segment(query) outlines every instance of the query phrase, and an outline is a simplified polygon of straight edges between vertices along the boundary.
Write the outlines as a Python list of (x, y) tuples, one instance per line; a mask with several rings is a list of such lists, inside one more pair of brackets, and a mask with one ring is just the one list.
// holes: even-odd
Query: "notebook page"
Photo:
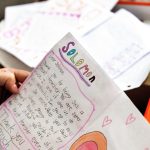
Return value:
[(0, 33), (0, 44), (1, 48), (2, 48), (16, 57), (26, 64), (31, 67), (35, 67), (44, 56), (49, 50), (49, 46), (50, 47), (60, 39), (60, 37), (69, 31), (73, 31), (81, 36), (87, 32), (92, 28), (98, 24), (100, 24), (111, 17), (112, 17), (113, 14), (103, 9), (100, 9), (94, 5), (89, 5), (86, 3), (83, 5), (87, 6), (78, 13), (73, 11), (77, 7), (73, 6), (76, 4), (69, 4), (71, 5), (69, 10), (64, 9), (67, 7), (63, 6), (62, 9), (56, 2), (54, 3), (50, 3), (51, 8), (53, 5), (54, 9), (47, 10), (49, 7), (46, 10), (42, 9), (33, 15), (29, 16), (31, 17), (24, 18), (11, 28), (7, 28)]
[(102, 8), (111, 9), (115, 6), (116, 3), (117, 5), (118, 0), (93, 0), (92, 3), (94, 2), (95, 4), (101, 6)]
[[(150, 128), (148, 123), (144, 119), (124, 93), (116, 87), (116, 86), (106, 75), (78, 42), (71, 34), (67, 34), (63, 39), (56, 44), (32, 73), (32, 75), (28, 78), (20, 89), (20, 94), (11, 96), (0, 108), (0, 141), (2, 149), (13, 150), (35, 150), (46, 150), (44, 149), (53, 150), (63, 149), (72, 150), (81, 149), (93, 147), (97, 147), (103, 150), (109, 149), (118, 150), (122, 147), (122, 150), (145, 150), (146, 148), (150, 148), (149, 140), (150, 136), (149, 134)], [(91, 141), (95, 141), (96, 145)]]
[[(118, 78), (122, 78), (123, 79), (122, 81), (118, 82), (119, 87), (121, 87), (125, 90), (129, 88), (134, 88), (134, 86), (128, 87), (127, 86), (129, 85), (122, 85), (122, 83), (120, 83), (125, 81), (123, 78), (127, 78), (137, 73), (134, 73), (139, 71), (134, 69), (135, 72), (129, 73), (122, 77), (124, 73), (125, 73), (131, 68), (135, 66), (139, 62), (143, 60), (147, 57), (149, 58), (150, 56), (150, 48), (148, 38), (150, 31), (148, 27), (146, 26), (130, 13), (124, 10), (122, 10), (118, 12), (112, 18), (103, 24), (93, 30), (84, 36), (83, 38), (89, 47), (90, 46), (89, 52), (97, 61), (107, 73), (110, 77), (117, 80)], [(147, 75), (147, 71), (149, 71), (149, 67), (145, 67), (145, 71), (143, 70), (142, 72), (146, 72), (146, 76)], [(149, 59), (144, 66), (146, 66), (150, 64)], [(132, 81), (133, 80), (129, 79), (131, 81), (127, 81), (127, 82), (131, 83)], [(141, 84), (144, 80), (140, 80)], [(140, 77), (140, 75), (139, 75), (137, 81)]]
[(24, 19), (27, 18), (28, 18), (39, 12), (42, 8), (42, 11), (46, 6), (47, 5), (50, 3), (46, 1), (47, 2), (43, 1), (45, 2), (38, 2), (26, 4), (13, 6), (7, 6), (5, 9), (5, 24), (6, 28), (13, 26), (19, 21), (19, 22)]
[[(2, 123), (1, 128), (3, 135), (1, 138), (3, 144), (9, 149), (47, 149), (51, 147), (51, 146), (57, 149), (62, 146), (69, 142), (86, 124), (89, 120), (95, 111), (95, 104), (98, 103), (98, 96), (101, 101), (101, 107), (95, 115), (91, 121), (101, 112), (105, 109), (107, 105), (113, 101), (116, 96), (120, 91), (113, 84), (109, 86), (112, 87), (112, 95), (108, 97), (108, 101), (106, 103), (102, 96), (99, 97), (98, 90), (91, 86), (95, 79), (96, 68), (91, 66), (92, 60), (86, 60), (82, 66), (83, 68), (78, 71), (70, 68), (73, 67), (64, 65), (65, 59), (61, 58), (59, 52), (59, 48), (65, 45), (70, 41), (74, 41), (77, 49), (80, 49), (81, 47), (75, 39), (69, 34), (65, 38), (58, 43), (44, 59), (34, 71), (29, 79), (26, 80), (25, 84), (21, 87), (19, 95), (15, 95), (10, 98), (2, 105), (0, 113)], [(98, 79), (96, 85), (97, 87), (100, 81), (101, 86), (104, 86), (110, 80), (106, 77), (108, 79), (104, 80), (102, 78)], [(108, 95), (108, 91), (102, 90), (103, 94)], [(93, 93), (95, 90), (95, 94), (92, 96), (85, 93)], [(85, 54), (81, 50), (81, 59)], [(89, 66), (90, 67), (86, 66), (86, 61)], [(77, 62), (79, 66), (81, 62)], [(87, 72), (88, 67), (90, 70)], [(103, 70), (101, 75), (104, 74)], [(60, 129), (58, 132), (58, 128)], [(5, 131), (9, 130), (9, 132)], [(48, 145), (46, 144), (48, 141)]]

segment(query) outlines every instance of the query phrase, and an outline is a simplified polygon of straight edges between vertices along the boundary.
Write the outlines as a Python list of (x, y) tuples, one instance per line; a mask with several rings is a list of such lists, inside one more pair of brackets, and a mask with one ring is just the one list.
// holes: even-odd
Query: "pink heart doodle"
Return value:
[(104, 127), (110, 124), (111, 124), (112, 120), (107, 116), (106, 115), (103, 121), (102, 127)]
[(128, 125), (134, 122), (136, 119), (133, 115), (133, 113), (129, 114), (129, 115), (126, 120), (126, 125)]

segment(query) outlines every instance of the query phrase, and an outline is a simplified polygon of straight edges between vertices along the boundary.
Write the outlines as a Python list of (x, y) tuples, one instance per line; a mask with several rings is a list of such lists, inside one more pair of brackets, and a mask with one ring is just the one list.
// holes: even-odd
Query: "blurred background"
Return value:
[[(133, 89), (125, 90), (125, 93), (129, 96), (132, 101), (143, 114), (144, 114), (148, 101), (148, 100), (150, 97), (150, 75), (148, 75), (141, 85), (142, 86)], [(126, 3), (124, 2), (129, 2), (129, 0), (122, 0), (111, 10), (114, 12), (118, 11), (121, 8), (125, 8), (134, 14), (141, 20), (143, 21), (145, 19), (150, 19), (150, 4), (146, 5), (146, 8), (144, 5), (140, 6), (139, 3), (136, 3), (136, 5), (130, 5), (130, 3)], [(8, 6), (12, 6), (17, 5), (30, 3), (35, 2), (44, 1), (42, 0), (0, 0), (0, 20), (3, 20), (5, 15), (5, 8)], [(22, 63), (13, 56), (8, 57), (6, 56), (5, 60), (9, 60), (9, 64), (7, 65), (6, 66), (11, 66), (14, 62), (14, 67), (15, 65), (18, 69), (19, 68), (31, 71), (33, 69), (29, 67)], [(0, 61), (4, 55), (4, 51), (0, 51)], [(2, 64), (1, 67), (3, 67), (3, 66)], [(131, 2), (133, 2), (132, 0)], [(149, 23), (149, 20), (148, 21)], [(20, 64), (22, 65), (19, 65)], [(4, 66), (5, 67), (5, 64)]]

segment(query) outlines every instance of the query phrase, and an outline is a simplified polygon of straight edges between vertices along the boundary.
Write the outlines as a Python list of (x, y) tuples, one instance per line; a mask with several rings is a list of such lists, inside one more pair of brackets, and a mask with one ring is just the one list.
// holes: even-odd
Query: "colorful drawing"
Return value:
[(107, 141), (105, 137), (102, 133), (98, 131), (93, 131), (95, 132), (91, 132), (83, 135), (78, 139), (74, 142), (70, 149), (71, 150), (107, 150)]

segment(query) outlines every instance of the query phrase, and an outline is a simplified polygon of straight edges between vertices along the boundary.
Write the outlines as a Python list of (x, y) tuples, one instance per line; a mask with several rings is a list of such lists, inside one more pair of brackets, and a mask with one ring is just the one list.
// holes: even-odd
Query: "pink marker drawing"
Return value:
[(106, 115), (103, 121), (102, 126), (103, 127), (104, 127), (112, 123), (112, 119), (111, 119), (107, 116)]
[(128, 125), (132, 123), (136, 120), (136, 118), (133, 114), (132, 112), (131, 115), (130, 113), (126, 120), (126, 123), (124, 124)]

